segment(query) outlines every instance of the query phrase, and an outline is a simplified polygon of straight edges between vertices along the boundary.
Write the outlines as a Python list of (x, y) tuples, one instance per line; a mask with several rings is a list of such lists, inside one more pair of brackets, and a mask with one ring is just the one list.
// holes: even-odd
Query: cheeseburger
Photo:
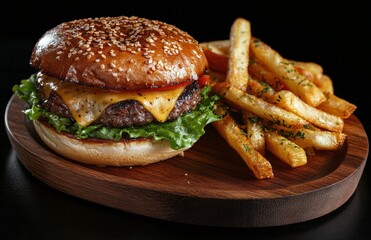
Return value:
[(204, 128), (208, 123), (218, 120), (218, 116), (213, 113), (213, 106), (218, 97), (209, 95), (208, 76), (204, 74), (207, 69), (207, 61), (197, 41), (185, 32), (172, 25), (162, 22), (143, 18), (119, 16), (115, 17), (89, 18), (62, 23), (45, 33), (36, 44), (32, 52), (30, 63), (37, 71), (32, 75), (13, 88), (17, 95), (28, 103), (29, 107), (24, 112), (33, 123), (36, 131), (44, 143), (60, 155), (83, 163), (105, 166), (123, 166), (144, 165), (167, 159), (182, 153), (193, 145), (204, 133)]

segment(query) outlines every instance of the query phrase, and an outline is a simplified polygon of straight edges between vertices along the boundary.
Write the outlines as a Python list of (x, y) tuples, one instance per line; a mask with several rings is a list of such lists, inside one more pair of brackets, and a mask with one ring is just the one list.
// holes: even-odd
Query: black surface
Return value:
[(99, 3), (89, 2), (51, 2), (47, 5), (35, 2), (28, 7), (15, 0), (0, 8), (0, 26), (1, 120), (0, 197), (0, 239), (210, 239), (369, 239), (371, 235), (369, 229), (371, 222), (371, 197), (370, 180), (371, 169), (369, 161), (356, 191), (348, 202), (333, 212), (317, 219), (302, 223), (279, 227), (234, 229), (205, 227), (173, 223), (139, 216), (98, 205), (70, 196), (53, 189), (32, 176), (20, 163), (11, 147), (5, 131), (3, 114), (7, 103), (12, 94), (11, 87), (21, 79), (28, 77), (33, 71), (28, 64), (32, 48), (37, 40), (45, 31), (61, 22), (84, 17), (131, 15), (161, 20), (175, 25), (189, 33), (201, 42), (228, 38), (231, 24), (236, 17), (243, 17), (251, 21), (252, 33), (280, 52), (284, 57), (297, 60), (317, 62), (323, 66), (325, 72), (334, 80), (335, 94), (359, 106), (355, 113), (360, 118), (369, 136), (371, 132), (370, 115), (371, 49), (370, 51), (371, 11), (368, 1), (244, 1), (244, 6), (240, 6), (238, 1), (229, 1), (205, 4), (201, 1), (172, 1), (167, 2), (155, 1), (150, 4), (142, 1), (118, 2), (103, 1)]

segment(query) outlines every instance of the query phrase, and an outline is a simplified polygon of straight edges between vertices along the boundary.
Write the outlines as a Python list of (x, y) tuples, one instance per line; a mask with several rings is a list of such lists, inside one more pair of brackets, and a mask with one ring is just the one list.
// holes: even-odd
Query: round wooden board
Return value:
[(275, 177), (271, 179), (257, 180), (241, 159), (218, 134), (211, 125), (206, 128), (206, 133), (192, 148), (185, 152), (185, 157), (176, 157), (162, 162), (140, 167), (99, 167), (77, 163), (52, 152), (41, 141), (30, 123), (21, 112), (26, 105), (13, 94), (8, 104), (5, 115), (6, 130), (17, 156), (25, 167), (36, 177), (52, 187), (71, 195), (93, 202), (132, 213), (170, 221), (201, 225), (231, 227), (256, 227), (284, 225), (306, 221), (322, 216), (336, 209), (346, 202), (355, 191), (365, 166), (368, 154), (368, 139), (362, 124), (354, 115), (345, 121), (344, 131), (348, 136), (345, 145), (338, 151), (318, 151), (316, 155), (308, 158), (308, 162), (304, 167), (292, 168), (267, 153), (267, 157), (273, 166)]

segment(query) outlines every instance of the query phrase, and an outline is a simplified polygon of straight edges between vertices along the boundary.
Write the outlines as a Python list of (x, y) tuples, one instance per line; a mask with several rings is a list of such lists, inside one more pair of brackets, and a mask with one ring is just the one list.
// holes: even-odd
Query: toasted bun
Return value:
[(178, 84), (186, 81), (195, 80), (204, 73), (207, 67), (207, 61), (197, 41), (188, 34), (174, 26), (155, 20), (150, 20), (142, 18), (121, 16), (117, 17), (88, 18), (63, 23), (48, 31), (41, 37), (35, 46), (30, 61), (31, 65), (47, 75), (69, 82), (103, 88), (122, 90), (127, 89), (133, 90), (147, 88), (155, 88)]
[(165, 160), (180, 154), (187, 149), (173, 150), (167, 141), (159, 141), (147, 139), (117, 141), (101, 140), (91, 140), (77, 139), (69, 135), (58, 133), (50, 126), (36, 119), (33, 123), (36, 131), (44, 143), (57, 153), (65, 157), (82, 163), (100, 166), (128, 166), (145, 165)]

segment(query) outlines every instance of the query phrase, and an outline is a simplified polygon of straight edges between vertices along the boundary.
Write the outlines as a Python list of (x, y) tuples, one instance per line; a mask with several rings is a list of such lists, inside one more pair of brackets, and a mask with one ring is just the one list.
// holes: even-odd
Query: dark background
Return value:
[(246, 238), (267, 239), (273, 237), (277, 239), (364, 239), (371, 237), (368, 228), (371, 223), (370, 165), (367, 164), (359, 186), (352, 198), (343, 206), (331, 213), (318, 219), (303, 223), (280, 227), (249, 229), (229, 229), (192, 226), (151, 219), (114, 210), (78, 199), (59, 192), (40, 182), (27, 172), (17, 160), (5, 133), (3, 112), (12, 93), (11, 88), (23, 78), (27, 78), (34, 70), (29, 67), (29, 59), (34, 44), (44, 32), (62, 22), (87, 17), (131, 15), (164, 21), (173, 24), (187, 32), (200, 42), (224, 39), (229, 38), (230, 26), (237, 17), (243, 17), (251, 22), (252, 34), (258, 37), (289, 59), (319, 63), (334, 82), (335, 94), (357, 105), (356, 115), (360, 119), (369, 135), (371, 131), (370, 116), (371, 46), (371, 14), (370, 3), (366, 1), (237, 1), (228, 0), (217, 4), (212, 1), (135, 1), (102, 1), (98, 2), (76, 1), (52, 1), (44, 3), (33, 2), (26, 5), (18, 1), (11, 1), (0, 8), (0, 54), (1, 114), (0, 205), (0, 239), (71, 239), (75, 237), (79, 239), (116, 239), (120, 238), (137, 239), (191, 239), (195, 238), (232, 239)]

